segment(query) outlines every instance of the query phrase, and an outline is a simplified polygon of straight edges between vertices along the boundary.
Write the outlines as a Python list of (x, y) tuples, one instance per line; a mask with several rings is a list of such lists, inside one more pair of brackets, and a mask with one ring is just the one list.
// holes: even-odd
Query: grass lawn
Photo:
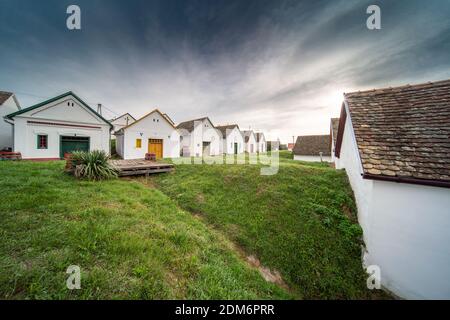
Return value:
[(280, 152), (280, 168), (278, 174), (271, 176), (261, 176), (259, 165), (176, 165), (176, 172), (152, 177), (152, 183), (186, 210), (201, 217), (214, 228), (221, 231), (230, 239), (237, 244), (246, 255), (257, 257), (263, 266), (279, 272), (295, 298), (325, 299), (338, 299), (342, 298), (365, 299), (385, 297), (383, 294), (369, 292), (366, 288), (366, 275), (361, 266), (361, 228), (355, 223), (356, 212), (354, 199), (345, 172), (332, 169), (327, 164), (299, 162), (292, 160), (291, 152)]
[[(0, 299), (89, 299), (115, 298), (128, 299), (169, 299), (173, 298), (190, 299), (277, 299), (295, 297), (276, 285), (266, 282), (259, 273), (242, 259), (233, 247), (232, 243), (218, 231), (186, 211), (181, 210), (173, 200), (159, 190), (150, 188), (136, 181), (118, 179), (104, 182), (93, 182), (79, 181), (63, 173), (64, 162), (18, 162), (0, 161), (0, 181), (2, 196), (0, 203)], [(79, 265), (82, 273), (80, 290), (67, 290), (66, 285), (66, 270), (69, 265)], [(161, 175), (160, 184), (167, 178), (165, 186), (168, 191), (177, 192), (169, 186), (194, 168), (178, 168), (177, 175)], [(190, 190), (183, 197), (195, 202), (197, 194)], [(201, 191), (208, 203), (213, 200), (210, 194)], [(209, 172), (214, 169), (197, 167), (200, 172)], [(216, 180), (205, 179), (209, 186)], [(211, 219), (217, 215), (214, 210), (210, 212)], [(196, 181), (192, 191), (200, 188)], [(193, 209), (193, 204), (186, 204), (186, 208)]]

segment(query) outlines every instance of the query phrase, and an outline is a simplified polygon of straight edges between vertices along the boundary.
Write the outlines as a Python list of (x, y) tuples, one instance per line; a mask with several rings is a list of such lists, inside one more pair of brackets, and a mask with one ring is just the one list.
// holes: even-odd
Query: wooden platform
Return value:
[(145, 175), (154, 174), (152, 173), (171, 172), (174, 168), (174, 164), (168, 164), (151, 161), (142, 159), (137, 159), (133, 160), (110, 160), (109, 163), (119, 170), (119, 176)]

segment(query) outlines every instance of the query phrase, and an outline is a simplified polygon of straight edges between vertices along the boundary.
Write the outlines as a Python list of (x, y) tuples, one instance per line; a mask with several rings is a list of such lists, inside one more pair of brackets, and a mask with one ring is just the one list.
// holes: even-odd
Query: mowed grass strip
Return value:
[(249, 255), (255, 255), (263, 266), (280, 272), (284, 280), (292, 289), (297, 298), (320, 299), (366, 299), (375, 297), (366, 288), (366, 275), (362, 267), (361, 258), (361, 229), (356, 222), (356, 211), (354, 199), (345, 172), (332, 169), (327, 164), (298, 162), (293, 160), (290, 152), (280, 152), (280, 165), (279, 172), (272, 176), (261, 176), (259, 165), (177, 165), (174, 173), (152, 177), (153, 183), (182, 207), (190, 212), (204, 216), (207, 222), (223, 231)]
[[(98, 182), (79, 181), (63, 172), (64, 162), (12, 162), (2, 161), (0, 165), (0, 182), (2, 193), (0, 205), (0, 297), (4, 299), (172, 299), (281, 299), (293, 297), (282, 289), (264, 280), (257, 270), (251, 268), (232, 250), (232, 244), (219, 233), (177, 206), (175, 202), (158, 190), (149, 188), (135, 181), (121, 179)], [(66, 286), (66, 268), (71, 265), (78, 265), (81, 269), (81, 290), (68, 290)]]

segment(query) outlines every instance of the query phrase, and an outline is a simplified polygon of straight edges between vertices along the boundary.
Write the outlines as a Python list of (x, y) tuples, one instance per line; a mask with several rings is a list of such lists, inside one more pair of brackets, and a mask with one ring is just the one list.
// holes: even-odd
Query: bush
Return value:
[(108, 163), (109, 156), (103, 151), (95, 150), (90, 152), (78, 151), (72, 153), (71, 159), (75, 168), (74, 173), (75, 177), (80, 178), (84, 178), (90, 180), (99, 180), (115, 178), (119, 175), (116, 169)]

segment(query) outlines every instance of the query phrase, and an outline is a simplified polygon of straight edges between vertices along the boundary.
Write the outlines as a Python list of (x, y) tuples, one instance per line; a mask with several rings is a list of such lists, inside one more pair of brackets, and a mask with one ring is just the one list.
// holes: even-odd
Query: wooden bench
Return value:
[(22, 158), (21, 153), (19, 152), (1, 151), (0, 152), (0, 160), (21, 160)]

